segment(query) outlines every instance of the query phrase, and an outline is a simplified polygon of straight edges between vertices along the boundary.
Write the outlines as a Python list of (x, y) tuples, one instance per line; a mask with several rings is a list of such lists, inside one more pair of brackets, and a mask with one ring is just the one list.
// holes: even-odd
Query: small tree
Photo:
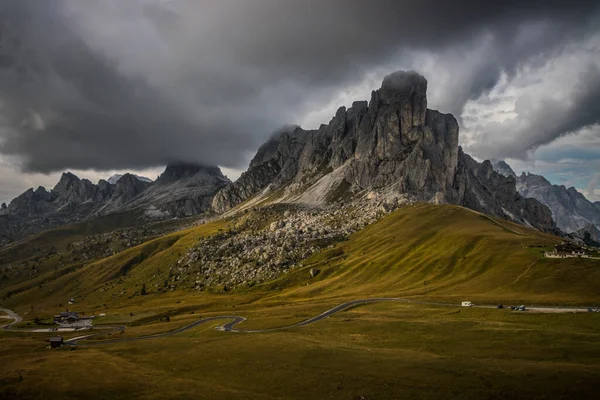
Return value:
[(147, 293), (147, 291), (145, 283), (144, 283), (141, 290), (141, 295), (146, 295)]

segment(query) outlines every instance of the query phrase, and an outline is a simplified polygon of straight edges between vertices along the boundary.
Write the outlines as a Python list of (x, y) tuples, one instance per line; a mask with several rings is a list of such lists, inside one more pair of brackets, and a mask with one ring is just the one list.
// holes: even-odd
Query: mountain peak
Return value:
[[(124, 175), (123, 174), (114, 174), (106, 180), (109, 184), (113, 185), (117, 183)], [(144, 176), (140, 176), (135, 174), (127, 173), (125, 175), (130, 175), (134, 177), (143, 182), (150, 183), (153, 181), (151, 179)]]
[(396, 111), (400, 120), (400, 127), (402, 135), (407, 135), (413, 127), (423, 127), (426, 123), (425, 119), (427, 112), (427, 80), (421, 75), (413, 71), (397, 71), (386, 76), (383, 80), (381, 88), (373, 93), (370, 107), (374, 107), (377, 109), (390, 107)]
[(565, 185), (554, 185), (542, 176), (529, 173), (526, 175), (521, 175), (517, 180), (517, 189), (522, 196), (534, 198), (549, 207), (553, 214), (553, 218), (560, 229), (567, 233), (576, 232), (591, 224), (600, 225), (600, 207), (587, 200), (576, 188), (572, 187), (567, 188)]
[[(452, 189), (458, 154), (458, 125), (454, 116), (427, 109), (427, 79), (413, 71), (398, 71), (384, 77), (380, 89), (373, 91), (369, 103), (362, 101), (354, 102), (351, 108), (340, 107), (327, 125), (322, 125), (319, 129), (308, 131), (297, 129), (292, 133), (284, 133), (277, 139), (271, 139), (261, 147), (245, 173), (232, 185), (222, 190), (214, 199), (213, 208), (220, 213), (231, 208), (265, 189), (272, 190), (287, 187), (285, 196), (294, 201), (316, 204), (328, 203), (333, 197), (340, 198), (339, 191), (356, 193), (366, 189), (387, 187), (399, 193), (411, 193), (417, 198), (427, 200), (453, 196)], [(301, 193), (307, 182), (314, 183), (312, 191)], [(320, 180), (321, 187), (315, 180)]]
[(66, 181), (79, 180), (79, 176), (78, 178), (76, 175), (69, 171), (62, 173), (60, 181)]
[(56, 185), (53, 190), (60, 193), (67, 191), (68, 191), (71, 186), (75, 183), (81, 182), (80, 181), (80, 179), (74, 174), (70, 172), (64, 172), (61, 176), (60, 180), (59, 181)]
[(532, 185), (536, 184), (542, 186), (552, 186), (552, 185), (544, 176), (535, 174), (528, 172), (526, 174), (524, 173), (519, 177), (519, 181), (523, 184), (528, 183), (526, 184)]
[(218, 166), (207, 166), (200, 164), (177, 162), (179, 163), (172, 163), (168, 165), (163, 173), (159, 177), (156, 182), (162, 184), (169, 183), (186, 179), (199, 175), (220, 179), (227, 180)]
[(495, 159), (491, 160), (494, 170), (495, 170), (499, 173), (505, 176), (511, 176), (515, 178), (517, 178), (517, 176), (513, 169), (503, 160), (493, 160)]
[(381, 88), (385, 90), (389, 90), (399, 92), (418, 92), (425, 95), (427, 90), (427, 79), (415, 71), (396, 71), (384, 77)]

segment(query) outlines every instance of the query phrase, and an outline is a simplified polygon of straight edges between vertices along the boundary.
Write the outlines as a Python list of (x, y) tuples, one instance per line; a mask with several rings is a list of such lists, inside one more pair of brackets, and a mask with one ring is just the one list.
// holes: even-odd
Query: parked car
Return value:
[(500, 305), (497, 305), (498, 310), (499, 309), (503, 309), (504, 308), (502, 304), (498, 304)]

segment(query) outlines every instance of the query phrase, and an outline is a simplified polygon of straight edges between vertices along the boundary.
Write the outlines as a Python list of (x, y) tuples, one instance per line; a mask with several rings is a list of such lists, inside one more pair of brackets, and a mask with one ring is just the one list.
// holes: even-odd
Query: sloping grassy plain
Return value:
[[(46, 334), (0, 333), (0, 398), (134, 398), (154, 399), (171, 398), (300, 399), (497, 398), (596, 398), (600, 380), (600, 313), (540, 314), (493, 309), (476, 309), (395, 303), (370, 305), (351, 309), (304, 328), (257, 334), (238, 334), (214, 331), (213, 326), (202, 326), (171, 337), (108, 345), (55, 350), (45, 349)], [(372, 297), (399, 297), (456, 303), (466, 299), (476, 303), (503, 304), (591, 305), (600, 303), (600, 260), (545, 259), (542, 254), (561, 239), (455, 206), (418, 205), (401, 209), (304, 262), (304, 266), (266, 284), (225, 293), (194, 291), (184, 287), (140, 295), (141, 284), (163, 276), (171, 264), (202, 237), (228, 228), (233, 221), (220, 221), (164, 236), (49, 280), (42, 288), (35, 286), (4, 299), (2, 306), (18, 311), (27, 321), (52, 315), (67, 298), (77, 297), (76, 308), (89, 314), (107, 313), (95, 323), (129, 325), (123, 338), (171, 330), (202, 317), (233, 314), (248, 317), (242, 328), (264, 328), (289, 325), (315, 315), (347, 300)], [(311, 267), (321, 272), (310, 279)]]
[(596, 398), (600, 373), (600, 317), (586, 314), (530, 314), (490, 309), (466, 309), (393, 303), (358, 307), (311, 326), (284, 331), (255, 334), (240, 334), (219, 332), (207, 326), (166, 338), (101, 346), (54, 350), (45, 349), (34, 335), (2, 334), (0, 393), (4, 399), (19, 398), (71, 399), (80, 398), (107, 399), (121, 398), (136, 399), (357, 399), (588, 399)]
[(365, 296), (424, 297), (449, 301), (467, 300), (493, 303), (510, 301), (545, 304), (600, 304), (600, 262), (596, 260), (574, 259), (545, 259), (542, 253), (554, 247), (561, 239), (503, 220), (499, 220), (456, 206), (436, 206), (420, 204), (401, 209), (352, 236), (349, 240), (322, 252), (306, 262), (306, 269), (315, 268), (322, 271), (314, 280), (307, 279), (307, 271), (299, 270), (269, 284), (270, 288), (290, 288), (281, 294), (281, 298), (292, 299), (339, 296)]

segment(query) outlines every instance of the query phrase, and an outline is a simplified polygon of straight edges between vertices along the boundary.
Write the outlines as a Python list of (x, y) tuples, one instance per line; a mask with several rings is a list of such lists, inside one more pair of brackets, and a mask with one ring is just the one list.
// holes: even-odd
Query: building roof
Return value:
[(55, 337), (51, 337), (50, 339), (50, 342), (61, 342), (63, 341), (63, 337), (59, 336)]
[(565, 252), (580, 251), (584, 250), (581, 247), (571, 243), (562, 243), (555, 246), (556, 251), (561, 252)]
[(71, 318), (77, 319), (79, 318), (77, 312), (60, 312), (60, 314), (55, 317), (57, 317), (69, 319), (73, 319)]

